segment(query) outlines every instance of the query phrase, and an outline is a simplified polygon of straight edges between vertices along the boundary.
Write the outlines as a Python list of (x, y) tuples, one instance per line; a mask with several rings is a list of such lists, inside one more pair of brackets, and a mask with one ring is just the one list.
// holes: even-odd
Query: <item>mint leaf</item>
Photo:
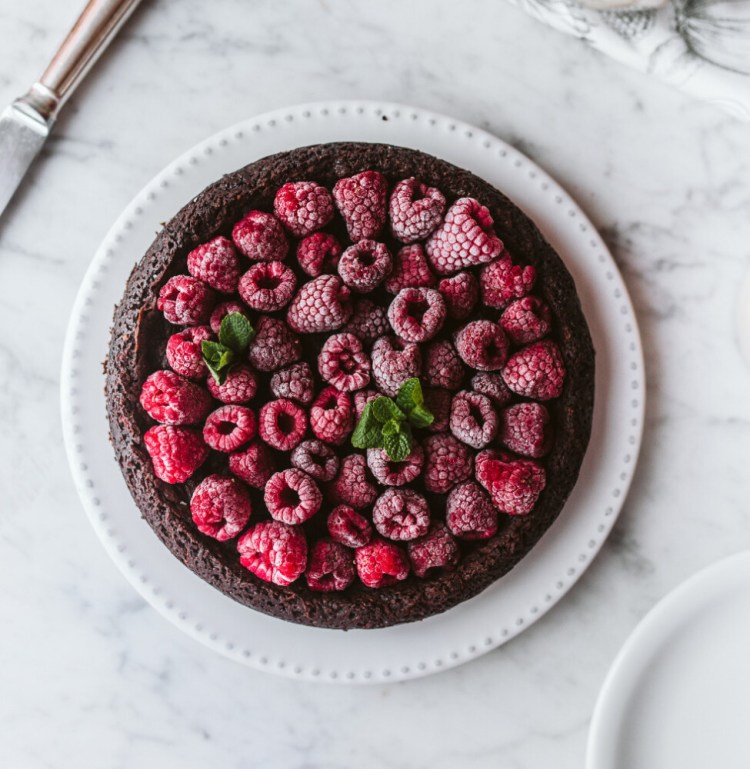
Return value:
[(226, 315), (222, 320), (219, 333), (219, 342), (226, 347), (230, 349), (240, 357), (244, 356), (256, 332), (247, 317), (243, 314), (239, 312), (233, 312)]
[(403, 382), (400, 387), (395, 401), (402, 411), (407, 414), (414, 408), (424, 404), (424, 398), (420, 381), (417, 377), (412, 377)]
[(406, 459), (411, 453), (411, 436), (407, 426), (407, 430), (403, 430), (384, 436), (384, 441), (383, 446), (390, 459), (393, 461), (400, 462)]
[(402, 421), (405, 419), (405, 415), (391, 398), (384, 396), (380, 396), (372, 402), (373, 414), (380, 423), (384, 424), (391, 419)]
[(206, 340), (201, 343), (201, 351), (205, 362), (211, 374), (219, 385), (223, 384), (229, 369), (236, 359), (233, 350), (219, 342)]
[(401, 423), (395, 419), (389, 419), (382, 427), (381, 431), (384, 438), (395, 434), (401, 431)]
[(422, 428), (427, 427), (434, 422), (434, 415), (423, 406), (419, 405), (414, 407), (408, 416), (411, 424), (418, 428)]
[(375, 417), (373, 411), (373, 403), (371, 400), (365, 407), (358, 423), (352, 435), (351, 440), (352, 445), (356, 448), (381, 448), (383, 439), (381, 425)]

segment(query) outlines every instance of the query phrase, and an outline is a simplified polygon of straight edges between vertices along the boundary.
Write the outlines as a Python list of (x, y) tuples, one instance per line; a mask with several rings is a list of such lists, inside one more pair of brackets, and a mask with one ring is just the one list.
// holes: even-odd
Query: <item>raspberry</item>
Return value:
[(247, 308), (241, 303), (235, 300), (231, 300), (217, 305), (211, 313), (209, 323), (211, 330), (214, 334), (218, 334), (221, 326), (221, 322), (226, 315), (236, 312), (246, 314)]
[(512, 455), (498, 449), (486, 449), (475, 455), (475, 477), (478, 482), (486, 488), (490, 485), (492, 476), (492, 461), (508, 462), (513, 459)]
[(449, 390), (458, 390), (461, 386), (466, 372), (462, 362), (450, 341), (442, 340), (430, 344), (426, 349), (424, 363), (424, 381), (427, 386), (441, 388)]
[(414, 490), (389, 488), (380, 495), (374, 504), (372, 513), (373, 523), (377, 531), (383, 536), (396, 541), (414, 540), (426, 534), (429, 528), (430, 519), (428, 503), (424, 497)]
[(380, 390), (388, 396), (395, 397), (401, 384), (407, 379), (418, 376), (421, 370), (421, 358), (419, 346), (412, 342), (405, 342), (395, 336), (382, 337), (375, 342), (371, 354), (371, 372), (375, 383)]
[(502, 252), (503, 244), (494, 232), (492, 216), (487, 208), (474, 199), (469, 197), (456, 200), (447, 211), (444, 221), (433, 233), (426, 244), (426, 252), (433, 268), (439, 275), (447, 275), (462, 269), (492, 261)]
[(370, 361), (368, 355), (364, 352), (361, 341), (352, 334), (340, 333), (328, 337), (318, 356), (318, 369), (321, 376), (324, 380), (338, 389), (346, 392), (350, 392), (361, 389), (370, 382)]
[(405, 246), (398, 251), (394, 260), (393, 270), (384, 283), (384, 287), (389, 293), (396, 294), (403, 288), (418, 287), (434, 287), (436, 280), (429, 267), (421, 243)]
[(332, 539), (351, 548), (363, 547), (372, 539), (372, 526), (368, 520), (358, 513), (352, 507), (345, 505), (339, 505), (330, 512), (327, 521), (327, 528)]
[(257, 378), (252, 368), (246, 364), (239, 364), (232, 367), (227, 374), (224, 383), (219, 385), (211, 375), (207, 379), (208, 389), (214, 398), (226, 404), (244, 404), (253, 398), (257, 390)]
[(279, 261), (255, 263), (239, 280), (239, 293), (244, 302), (252, 309), (261, 312), (271, 312), (279, 310), (286, 306), (291, 300), (294, 294), (297, 282), (295, 274), (290, 267)]
[(370, 470), (375, 478), (382, 484), (388, 486), (402, 486), (415, 480), (421, 472), (424, 461), (424, 452), (419, 444), (414, 443), (410, 455), (404, 460), (400, 462), (391, 460), (384, 449), (376, 448), (367, 450), (367, 460)]
[(530, 265), (523, 267), (513, 264), (509, 255), (505, 254), (499, 259), (481, 270), (480, 277), (480, 284), (483, 302), (489, 307), (502, 308), (511, 300), (525, 295), (532, 289), (536, 278), (536, 269)]
[(442, 327), (446, 317), (446, 310), (444, 301), (441, 294), (437, 290), (428, 288), (405, 288), (400, 291), (390, 304), (388, 311), (388, 319), (394, 331), (403, 339), (408, 342), (424, 342), (434, 337)]
[(234, 242), (240, 251), (253, 261), (270, 261), (285, 260), (288, 250), (288, 243), (280, 222), (271, 214), (256, 210), (250, 212), (241, 220), (234, 225), (232, 236)]
[(507, 360), (509, 344), (504, 332), (500, 326), (487, 320), (479, 320), (468, 323), (457, 332), (454, 339), (455, 346), (459, 355), (468, 366), (481, 371), (489, 371), (501, 369)]
[(174, 425), (195, 424), (201, 422), (211, 409), (211, 399), (209, 393), (202, 387), (169, 370), (160, 370), (151, 374), (145, 381), (141, 389), (140, 404), (152, 419), (165, 424)]
[(236, 479), (215, 474), (207, 476), (195, 489), (190, 500), (190, 509), (193, 520), (201, 533), (223, 542), (237, 536), (246, 526), (252, 511), (250, 496), (245, 487)]
[(298, 362), (274, 372), (270, 380), (270, 388), (273, 395), (277, 398), (287, 398), (295, 401), (303, 405), (308, 405), (313, 399), (314, 378), (311, 368), (307, 362)]
[(324, 273), (335, 273), (343, 250), (337, 239), (329, 233), (316, 232), (301, 240), (297, 248), (297, 259), (302, 270), (312, 277), (317, 277)]
[(363, 239), (376, 237), (384, 225), (386, 218), (386, 205), (387, 183), (383, 175), (376, 171), (366, 171), (350, 177), (341, 179), (334, 185), (333, 194), (336, 204), (345, 222), (350, 240), (355, 242)]
[(171, 278), (160, 288), (157, 304), (158, 310), (162, 312), (167, 321), (176, 325), (199, 325), (204, 323), (208, 320), (215, 301), (215, 293), (205, 283), (189, 275), (179, 275)]
[(530, 513), (546, 484), (545, 469), (533, 460), (525, 459), (506, 461), (495, 459), (488, 459), (483, 462), (482, 483), (489, 492), (493, 503), (497, 509), (510, 515), (522, 515)]
[(258, 371), (269, 372), (277, 370), (299, 360), (302, 354), (302, 347), (301, 340), (282, 320), (262, 315), (257, 324), (256, 333), (248, 349), (248, 360)]
[(358, 548), (355, 552), (355, 560), (358, 576), (364, 585), (371, 588), (379, 588), (389, 586), (405, 579), (409, 573), (409, 560), (403, 549), (394, 543), (379, 539), (375, 539), (368, 544)]
[(336, 445), (341, 445), (354, 428), (352, 403), (349, 395), (330, 385), (321, 391), (310, 409), (310, 423), (312, 431), (319, 440)]
[(167, 360), (172, 369), (179, 375), (193, 379), (202, 378), (208, 371), (202, 355), (201, 342), (212, 339), (213, 335), (209, 326), (197, 326), (187, 328), (171, 336), (167, 342), (166, 353)]
[(309, 561), (305, 575), (309, 589), (327, 592), (345, 590), (354, 580), (356, 573), (353, 555), (343, 544), (327, 539), (320, 539), (314, 544), (310, 553)]
[(307, 417), (305, 411), (291, 400), (282, 398), (265, 403), (259, 413), (259, 434), (262, 440), (270, 446), (280, 451), (289, 451), (296, 447), (302, 440), (307, 428)]
[(268, 481), (264, 490), (264, 501), (270, 515), (274, 519), (290, 525), (303, 523), (317, 513), (322, 503), (322, 493), (313, 479), (308, 474), (297, 468), (290, 468), (280, 472), (274, 473)]
[(486, 395), (496, 406), (503, 407), (512, 401), (513, 395), (505, 383), (500, 373), (480, 372), (473, 376), (471, 382), (471, 386), (474, 391)]
[(380, 337), (390, 332), (390, 326), (387, 319), (387, 312), (385, 308), (367, 299), (360, 299), (354, 306), (354, 311), (350, 321), (342, 328), (342, 332), (353, 334), (366, 345), (371, 345)]
[(499, 420), (491, 401), (488, 397), (479, 393), (467, 391), (461, 391), (454, 396), (451, 407), (450, 424), (451, 432), (460, 440), (476, 449), (481, 449), (488, 445), (497, 435), (499, 427)]
[(332, 503), (336, 505), (345, 504), (357, 510), (368, 508), (374, 502), (377, 496), (377, 489), (368, 479), (366, 458), (360, 454), (350, 454), (341, 459), (338, 475), (328, 488), (329, 498)]
[(468, 272), (460, 272), (454, 276), (440, 280), (438, 288), (444, 299), (449, 317), (458, 320), (464, 320), (470, 316), (479, 298), (479, 284), (475, 276)]
[(453, 436), (444, 433), (429, 436), (422, 442), (425, 453), (425, 462), (423, 470), (424, 485), (427, 491), (438, 493), (444, 493), (448, 491), (455, 485), (465, 480), (472, 474), (472, 455), (468, 447)]
[(391, 255), (386, 245), (366, 238), (350, 246), (344, 251), (339, 261), (337, 268), (339, 274), (344, 283), (358, 293), (368, 293), (378, 286), (391, 271), (393, 262)]
[(487, 494), (475, 481), (467, 481), (453, 488), (448, 495), (446, 505), (446, 522), (449, 529), (455, 536), (465, 540), (474, 540), (487, 539), (495, 535), (498, 529), (498, 515)]
[(512, 391), (521, 396), (544, 401), (561, 396), (566, 373), (560, 350), (553, 341), (543, 340), (522, 348), (509, 359), (502, 372), (505, 382)]
[(330, 481), (336, 476), (339, 466), (338, 457), (330, 446), (319, 440), (305, 440), (291, 452), (290, 461), (293, 466), (305, 472), (316, 480), (324, 482)]
[(446, 207), (446, 198), (437, 188), (427, 186), (412, 177), (397, 183), (392, 191), (389, 208), (391, 228), (394, 237), (405, 243), (410, 243), (427, 238), (440, 223)]
[(541, 403), (517, 403), (502, 412), (500, 419), (500, 440), (509, 450), (521, 455), (537, 458), (544, 456), (551, 446), (552, 436), (549, 411)]
[(426, 535), (419, 539), (408, 543), (407, 548), (413, 572), (417, 577), (423, 578), (444, 571), (449, 571), (457, 564), (460, 556), (458, 545), (445, 524), (433, 523)]
[(275, 470), (275, 464), (270, 450), (266, 444), (256, 440), (251, 443), (241, 451), (229, 455), (228, 462), (229, 471), (256, 489), (262, 489)]
[(323, 227), (333, 218), (334, 210), (331, 195), (325, 188), (313, 182), (305, 181), (287, 183), (277, 191), (274, 202), (274, 211), (276, 216), (291, 234), (298, 238), (302, 238)]
[(425, 388), (424, 392), (425, 406), (434, 417), (432, 424), (428, 426), (428, 430), (433, 433), (446, 432), (449, 428), (450, 409), (452, 400), (452, 394), (447, 390), (439, 388)]
[(223, 293), (232, 293), (236, 290), (240, 272), (240, 261), (233, 244), (230, 240), (222, 236), (218, 236), (192, 250), (187, 257), (187, 265), (189, 273), (209, 286)]
[(235, 405), (225, 405), (212, 412), (206, 420), (203, 430), (203, 438), (208, 446), (218, 451), (228, 453), (234, 451), (254, 437), (257, 431), (257, 424), (254, 412), (247, 407)]
[(367, 403), (375, 399), (381, 395), (378, 391), (371, 389), (356, 391), (353, 396), (354, 404), (355, 417), (357, 421), (361, 418), (362, 414)]
[(158, 425), (149, 429), (144, 435), (145, 446), (152, 460), (155, 474), (161, 480), (170, 484), (182, 483), (189, 479), (208, 456), (209, 450), (196, 430), (180, 427)]
[(532, 296), (527, 296), (511, 303), (505, 310), (500, 318), (499, 323), (503, 328), (513, 344), (519, 345), (526, 344), (536, 341), (548, 334), (551, 328), (551, 312), (548, 306), (539, 298)]
[(261, 521), (253, 526), (239, 539), (237, 547), (242, 565), (261, 579), (282, 586), (287, 586), (294, 582), (305, 570), (307, 558), (307, 545), (305, 537), (300, 529), (277, 521)]
[(318, 333), (332, 331), (338, 329), (348, 321), (352, 313), (350, 297), (350, 289), (343, 284), (340, 277), (332, 275), (322, 275), (302, 285), (287, 310), (287, 322), (292, 329), (300, 333)]

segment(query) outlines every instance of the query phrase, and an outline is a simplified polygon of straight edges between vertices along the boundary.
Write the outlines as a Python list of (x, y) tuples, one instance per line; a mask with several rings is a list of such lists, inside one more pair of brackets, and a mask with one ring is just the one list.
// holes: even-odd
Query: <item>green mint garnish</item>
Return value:
[(218, 337), (220, 341), (202, 341), (201, 350), (205, 363), (218, 385), (223, 384), (231, 367), (244, 358), (250, 343), (255, 335), (255, 331), (250, 322), (242, 313), (234, 312), (226, 315), (222, 320)]

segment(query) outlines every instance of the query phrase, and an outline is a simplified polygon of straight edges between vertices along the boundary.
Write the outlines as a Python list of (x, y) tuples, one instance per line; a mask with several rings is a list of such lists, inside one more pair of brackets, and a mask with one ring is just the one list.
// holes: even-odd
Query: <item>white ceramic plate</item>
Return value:
[[(64, 437), (73, 475), (89, 519), (115, 563), (144, 598), (173, 623), (211, 648), (243, 663), (297, 678), (365, 682), (407, 679), (459, 664), (504, 643), (544, 614), (573, 584), (597, 552), (613, 524), (632, 477), (640, 443), (644, 403), (644, 378), (640, 339), (629, 298), (615, 264), (590, 222), (565, 192), (526, 157), (491, 134), (450, 118), (399, 105), (364, 102), (336, 102), (299, 106), (262, 115), (216, 134), (170, 164), (134, 199), (111, 229), (88, 269), (74, 307), (64, 350), (61, 390)], [(108, 441), (101, 363), (106, 355), (112, 313), (131, 268), (147, 249), (161, 225), (218, 176), (272, 153), (318, 142), (345, 140), (385, 142), (423, 150), (473, 171), (504, 191), (535, 220), (573, 272), (597, 350), (596, 403), (593, 433), (579, 482), (558, 520), (518, 567), (477, 597), (441, 615), (416, 623), (380, 630), (342, 632), (303, 627), (265, 616), (232, 601), (187, 570), (158, 540), (141, 517), (126, 488)]]
[(697, 574), (662, 600), (641, 622), (621, 650), (606, 679), (595, 710), (589, 738), (587, 769), (705, 769), (710, 766), (725, 769), (747, 769), (750, 765), (750, 552), (744, 552), (722, 561)]

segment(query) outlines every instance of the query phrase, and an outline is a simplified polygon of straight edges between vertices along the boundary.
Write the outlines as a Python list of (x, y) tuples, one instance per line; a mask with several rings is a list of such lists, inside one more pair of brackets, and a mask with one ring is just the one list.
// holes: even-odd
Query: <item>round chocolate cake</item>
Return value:
[(594, 350), (571, 275), (532, 222), (500, 192), (473, 174), (418, 151), (379, 144), (335, 143), (297, 149), (259, 160), (209, 186), (169, 221), (131, 274), (115, 316), (105, 374), (111, 443), (130, 491), (145, 520), (176, 557), (214, 587), (249, 607), (290, 621), (329, 628), (373, 628), (422, 619), (473, 597), (516, 565), (554, 522), (575, 484), (590, 435), (594, 393)]

